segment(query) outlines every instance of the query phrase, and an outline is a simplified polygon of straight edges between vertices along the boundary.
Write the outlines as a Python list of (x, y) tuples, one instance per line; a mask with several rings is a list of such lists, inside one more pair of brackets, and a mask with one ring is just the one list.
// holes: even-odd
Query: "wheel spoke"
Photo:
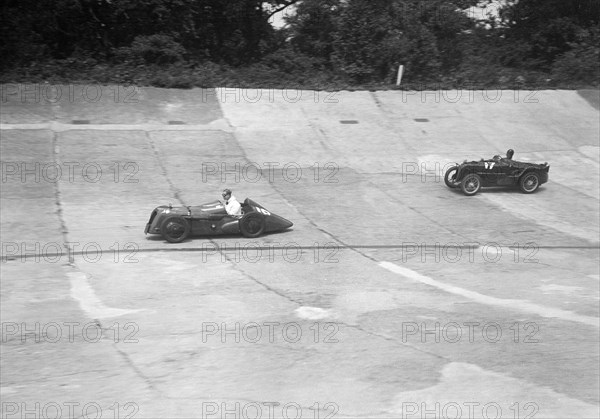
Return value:
[(481, 179), (475, 174), (471, 174), (464, 177), (462, 183), (462, 189), (465, 194), (470, 195), (474, 195), (478, 192), (481, 187)]
[(536, 189), (538, 185), (539, 182), (536, 175), (528, 175), (524, 180), (524, 189), (528, 192), (530, 192)]

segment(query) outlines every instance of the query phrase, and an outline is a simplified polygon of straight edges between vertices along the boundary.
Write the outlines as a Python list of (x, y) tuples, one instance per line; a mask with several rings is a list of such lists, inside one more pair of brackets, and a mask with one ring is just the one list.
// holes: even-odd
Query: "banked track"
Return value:
[[(341, 416), (400, 416), (407, 406), (455, 402), (499, 403), (505, 416), (515, 404), (536, 403), (540, 417), (597, 417), (598, 331), (592, 320), (598, 317), (598, 240), (590, 240), (598, 229), (598, 112), (574, 92), (529, 92), (526, 96), (504, 91), (496, 102), (475, 92), (454, 103), (435, 92), (346, 92), (322, 94), (303, 92), (293, 98), (278, 91), (263, 91), (260, 101), (244, 101), (252, 92), (217, 90), (212, 92), (141, 89), (138, 103), (117, 106), (112, 102), (42, 105), (10, 100), (2, 116), (2, 162), (97, 162), (107, 168), (114, 161), (137, 163), (139, 183), (130, 184), (108, 177), (96, 183), (63, 178), (57, 184), (60, 212), (48, 182), (4, 182), (2, 196), (2, 242), (26, 243), (25, 262), (14, 260), (2, 264), (2, 319), (7, 322), (98, 321), (106, 328), (115, 321), (138, 324), (140, 343), (128, 346), (73, 343), (37, 347), (57, 365), (43, 370), (38, 384), (25, 379), (37, 369), (19, 350), (3, 357), (2, 389), (13, 401), (64, 401), (65, 394), (40, 383), (59, 383), (69, 368), (61, 367), (60, 359), (93, 357), (100, 366), (86, 376), (72, 372), (92, 394), (73, 387), (68, 400), (97, 400), (107, 409), (116, 401), (135, 400), (142, 416), (192, 416), (203, 409), (202, 402), (296, 401), (307, 418), (315, 402), (337, 404)], [(200, 203), (215, 195), (226, 185), (295, 221), (293, 230), (252, 241), (236, 238), (196, 239), (176, 246), (143, 238), (142, 229), (153, 206), (171, 202)], [(550, 182), (535, 195), (488, 191), (470, 199), (449, 190), (431, 173), (448, 162), (489, 156), (513, 147), (518, 159), (551, 162)], [(323, 348), (306, 340), (294, 345), (202, 342), (201, 322), (258, 323), (269, 320), (308, 326), (316, 321), (338, 323), (340, 343)], [(35, 243), (93, 242), (105, 250), (131, 243), (138, 245), (138, 264), (114, 263), (111, 256), (89, 264), (76, 249), (72, 264), (30, 263)], [(402, 335), (404, 325), (472, 322), (500, 324), (507, 338), (495, 346), (486, 341), (434, 342)], [(463, 258), (456, 262), (403, 252), (438, 244), (457, 251), (471, 243), (496, 244), (508, 254), (496, 263)], [(234, 168), (236, 163), (280, 163), (273, 182), (203, 175), (203, 163)], [(293, 243), (308, 255), (294, 263), (278, 258), (273, 262), (237, 260), (230, 250), (249, 243), (257, 250), (282, 249)], [(534, 345), (515, 344), (510, 326), (536, 324), (541, 341)], [(513, 244), (536, 244), (538, 264), (514, 262)], [(312, 257), (332, 242), (339, 247), (334, 264)], [(315, 162), (321, 168), (332, 162), (338, 169), (333, 183), (325, 183), (325, 172), (315, 179)], [(295, 183), (282, 176), (288, 162), (300, 167), (304, 176)], [(107, 389), (117, 371), (127, 381), (127, 388)], [(216, 250), (224, 252), (200, 261), (198, 255)], [(209, 379), (198, 372), (217, 366)], [(560, 220), (562, 228), (553, 228), (550, 220)], [(24, 215), (31, 221), (25, 225), (19, 221)], [(47, 301), (61, 301), (61, 309)], [(366, 375), (355, 369), (359, 361)]]

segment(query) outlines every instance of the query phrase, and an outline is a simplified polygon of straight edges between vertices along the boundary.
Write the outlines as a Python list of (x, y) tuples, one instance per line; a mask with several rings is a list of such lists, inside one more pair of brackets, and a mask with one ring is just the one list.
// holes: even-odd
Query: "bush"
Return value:
[(562, 82), (580, 84), (580, 83), (598, 85), (600, 81), (600, 49), (599, 45), (581, 44), (573, 46), (573, 49), (559, 56), (552, 68), (552, 75), (555, 80)]
[(138, 64), (142, 63), (149, 64), (171, 64), (183, 61), (185, 52), (185, 49), (171, 37), (167, 35), (153, 35), (149, 36), (137, 36), (132, 43), (130, 47), (121, 47), (115, 51), (115, 58), (120, 62), (125, 63)]

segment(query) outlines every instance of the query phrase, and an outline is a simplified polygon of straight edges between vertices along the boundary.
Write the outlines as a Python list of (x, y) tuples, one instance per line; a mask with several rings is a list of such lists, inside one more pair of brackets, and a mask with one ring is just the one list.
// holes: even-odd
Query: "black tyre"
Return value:
[(455, 182), (455, 178), (457, 173), (458, 167), (454, 166), (446, 171), (444, 180), (446, 185), (447, 186), (451, 188), (455, 188), (458, 186)]
[(161, 233), (164, 239), (172, 243), (177, 243), (181, 242), (187, 238), (190, 232), (191, 228), (189, 222), (182, 217), (177, 215), (173, 215), (166, 218), (161, 226)]
[(524, 174), (521, 178), (519, 182), (519, 186), (522, 192), (529, 194), (534, 192), (538, 189), (540, 184), (539, 177), (536, 173), (532, 172)]
[(251, 212), (246, 214), (241, 218), (239, 222), (240, 230), (244, 237), (250, 238), (254, 238), (260, 236), (264, 232), (266, 223), (263, 215), (256, 212)]
[(475, 174), (467, 174), (463, 179), (461, 183), (461, 189), (466, 196), (472, 196), (478, 193), (481, 188), (481, 179), (479, 175)]

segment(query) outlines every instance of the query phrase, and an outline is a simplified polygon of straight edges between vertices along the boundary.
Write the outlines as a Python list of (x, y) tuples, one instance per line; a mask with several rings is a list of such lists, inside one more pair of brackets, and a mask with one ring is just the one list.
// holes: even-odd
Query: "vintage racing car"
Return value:
[(234, 216), (228, 215), (222, 203), (217, 201), (197, 206), (159, 206), (154, 209), (145, 228), (145, 234), (161, 234), (163, 238), (172, 243), (177, 243), (181, 242), (191, 235), (212, 235), (241, 234), (246, 237), (253, 238), (265, 233), (284, 230), (293, 226), (292, 222), (268, 211), (258, 203), (247, 198), (242, 204), (242, 216)]
[(548, 181), (549, 163), (540, 164), (512, 161), (513, 150), (508, 150), (506, 158), (496, 155), (492, 159), (468, 162), (466, 159), (462, 164), (457, 164), (446, 171), (444, 179), (447, 186), (451, 188), (460, 187), (464, 194), (470, 196), (475, 195), (482, 187), (497, 186), (517, 186), (525, 193), (534, 193), (540, 185)]

